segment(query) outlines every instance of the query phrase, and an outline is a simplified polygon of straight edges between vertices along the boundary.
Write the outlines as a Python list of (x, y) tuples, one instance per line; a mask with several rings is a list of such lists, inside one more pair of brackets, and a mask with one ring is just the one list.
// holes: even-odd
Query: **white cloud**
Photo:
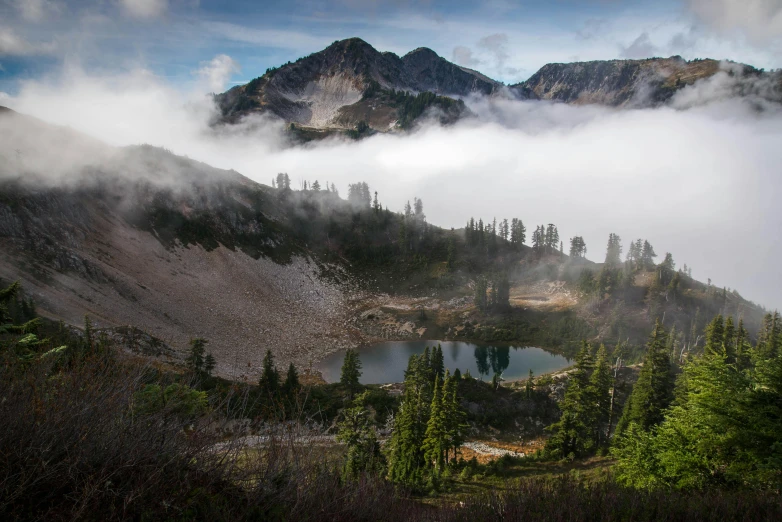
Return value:
[(747, 38), (756, 43), (762, 43), (782, 38), (782, 0), (688, 0), (688, 4), (695, 15), (708, 25), (720, 32), (727, 33), (738, 31), (744, 34)]
[(166, 12), (168, 5), (168, 0), (119, 0), (125, 12), (134, 17), (139, 18), (153, 18), (158, 17)]
[(453, 49), (452, 55), (452, 59), (454, 63), (467, 67), (474, 67), (480, 64), (481, 62), (473, 56), (472, 50), (467, 47), (463, 46), (458, 46)]
[(222, 168), (232, 168), (265, 184), (278, 172), (288, 172), (292, 178), (334, 182), (344, 194), (347, 183), (365, 179), (378, 192), (382, 203), (397, 211), (413, 196), (421, 197), (432, 224), (459, 227), (471, 216), (487, 219), (521, 217), (530, 227), (538, 223), (557, 223), (564, 238), (583, 235), (595, 260), (599, 260), (609, 232), (617, 232), (626, 242), (637, 237), (648, 238), (660, 254), (670, 250), (679, 264), (687, 263), (699, 279), (712, 278), (717, 285), (736, 288), (747, 297), (772, 306), (782, 306), (782, 275), (777, 266), (782, 254), (782, 243), (774, 240), (782, 224), (778, 207), (782, 186), (777, 167), (782, 161), (782, 114), (778, 111), (756, 112), (754, 105), (723, 98), (725, 78), (681, 95), (676, 106), (690, 107), (698, 98), (712, 103), (687, 110), (666, 109), (626, 111), (535, 102), (467, 100), (478, 118), (449, 127), (427, 126), (412, 135), (381, 135), (358, 142), (326, 141), (303, 148), (285, 148), (278, 133), (282, 125), (258, 118), (241, 126), (217, 130), (206, 125), (213, 114), (209, 101), (196, 91), (181, 92), (143, 69), (121, 77), (94, 77), (72, 69), (56, 80), (23, 83), (19, 94), (6, 101), (13, 109), (59, 124), (67, 125), (115, 145), (151, 143)]
[(636, 59), (646, 58), (655, 56), (658, 51), (657, 47), (652, 43), (648, 33), (644, 32), (637, 37), (630, 45), (621, 49), (621, 56), (625, 58)]
[(299, 50), (309, 52), (313, 52), (321, 49), (333, 42), (335, 38), (319, 37), (303, 31), (295, 31), (249, 27), (231, 23), (210, 21), (203, 23), (203, 27), (213, 35), (229, 40), (255, 45)]
[(21, 16), (25, 21), (34, 22), (40, 22), (52, 15), (56, 15), (62, 11), (64, 5), (60, 2), (55, 0), (9, 0), (19, 12)]
[(0, 56), (26, 56), (51, 54), (55, 52), (56, 48), (53, 43), (41, 43), (31, 42), (20, 36), (11, 28), (0, 26)]
[(239, 64), (229, 56), (222, 54), (213, 58), (211, 61), (202, 63), (200, 68), (196, 71), (199, 77), (204, 81), (208, 88), (209, 92), (216, 93), (222, 92), (233, 74), (240, 71)]

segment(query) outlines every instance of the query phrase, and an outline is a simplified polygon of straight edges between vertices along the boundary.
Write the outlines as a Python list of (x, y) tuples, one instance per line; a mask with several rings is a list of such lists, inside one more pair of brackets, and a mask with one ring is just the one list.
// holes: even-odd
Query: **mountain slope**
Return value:
[[(257, 375), (257, 366), (266, 349), (273, 349), (282, 364), (294, 360), (300, 367), (345, 344), (347, 331), (342, 323), (346, 308), (345, 287), (320, 276), (331, 267), (314, 261), (307, 249), (290, 234), (274, 197), (262, 187), (235, 172), (218, 170), (149, 146), (116, 149), (99, 145), (69, 130), (56, 128), (14, 113), (0, 113), (0, 153), (4, 160), (0, 169), (0, 280), (20, 280), (43, 315), (79, 326), (88, 313), (99, 328), (134, 325), (171, 345), (181, 356), (192, 336), (206, 336), (218, 359), (218, 373), (226, 376)], [(31, 176), (41, 166), (64, 161), (62, 143), (77, 156), (89, 150), (96, 163), (64, 165), (62, 172), (44, 171), (51, 177)]]
[[(445, 60), (429, 49), (419, 48), (401, 58), (390, 52), (381, 53), (361, 39), (352, 38), (336, 42), (321, 51), (274, 69), (244, 85), (235, 87), (215, 97), (225, 122), (234, 122), (250, 114), (269, 114), (283, 119), (287, 122), (315, 128), (354, 128), (358, 122), (347, 108), (359, 104), (369, 91), (391, 91), (430, 92), (446, 96), (463, 96), (473, 93), (491, 94), (499, 87), (498, 83), (474, 71), (459, 67)], [(385, 114), (381, 121), (368, 123), (380, 130), (387, 130), (396, 120), (396, 108), (391, 101), (383, 99), (375, 102), (371, 109)]]

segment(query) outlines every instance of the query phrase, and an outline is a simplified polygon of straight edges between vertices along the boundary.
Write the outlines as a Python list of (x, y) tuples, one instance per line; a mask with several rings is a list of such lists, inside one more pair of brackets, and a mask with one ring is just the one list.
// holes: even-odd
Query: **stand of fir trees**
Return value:
[(284, 381), (281, 381), (281, 376), (274, 362), (274, 356), (271, 350), (267, 350), (262, 363), (262, 369), (258, 385), (258, 389), (263, 406), (264, 415), (271, 418), (284, 419), (289, 417), (297, 408), (297, 402), (298, 394), (301, 388), (297, 369), (294, 364), (290, 362)]
[(552, 433), (545, 446), (545, 453), (552, 458), (563, 458), (572, 459), (590, 455), (607, 446), (611, 423), (611, 397), (613, 382), (610, 364), (605, 346), (601, 345), (595, 354), (590, 345), (585, 342), (577, 356), (575, 368), (570, 377), (564, 398), (560, 404), (561, 418), (547, 429)]
[[(653, 357), (659, 361), (639, 391), (639, 398), (631, 401), (623, 434), (616, 441), (613, 454), (618, 460), (616, 468), (620, 482), (637, 488), (652, 489), (658, 488), (697, 489), (710, 487), (778, 490), (782, 485), (782, 357), (778, 349), (782, 341), (777, 314), (768, 314), (754, 347), (742, 322), (736, 327), (731, 318), (716, 317), (707, 327), (706, 344), (702, 353), (687, 357), (673, 391), (663, 390), (657, 379), (671, 379), (663, 370), (665, 366), (659, 341)], [(658, 410), (669, 401), (668, 409)], [(648, 405), (642, 400), (641, 396), (648, 397)]]
[(466, 427), (465, 423), (466, 415), (460, 406), (455, 379), (446, 371), (443, 375), (442, 348), (438, 345), (430, 352), (428, 346), (423, 355), (410, 357), (406, 372), (401, 405), (393, 421), (393, 427), (388, 452), (388, 478), (393, 482), (419, 491), (427, 486), (436, 488), (441, 474), (451, 458), (455, 459), (459, 448), (464, 441)]

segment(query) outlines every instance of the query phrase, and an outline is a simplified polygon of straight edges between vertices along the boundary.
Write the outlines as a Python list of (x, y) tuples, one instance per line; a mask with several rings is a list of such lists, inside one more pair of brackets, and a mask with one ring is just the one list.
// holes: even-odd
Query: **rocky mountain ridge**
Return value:
[[(709, 59), (687, 61), (679, 57), (546, 64), (526, 81), (507, 86), (476, 71), (451, 63), (427, 48), (418, 48), (401, 57), (389, 52), (380, 52), (358, 37), (335, 42), (325, 49), (291, 63), (267, 70), (264, 75), (215, 97), (223, 123), (234, 123), (251, 114), (267, 114), (284, 120), (295, 128), (351, 130), (362, 127), (383, 132), (409, 126), (411, 121), (435, 111), (445, 123), (470, 114), (459, 101), (471, 95), (555, 101), (573, 104), (595, 104), (625, 108), (645, 108), (670, 103), (676, 94), (700, 82), (719, 80), (715, 90), (720, 97), (741, 96), (754, 97), (761, 101), (782, 102), (782, 73), (762, 71), (746, 65)], [(420, 98), (422, 93), (437, 95), (425, 100)], [(408, 93), (407, 97), (397, 95), (398, 92)], [(704, 103), (699, 98), (691, 103)]]
[[(357, 122), (346, 116), (343, 109), (360, 103), (370, 93), (382, 90), (387, 91), (428, 92), (455, 97), (464, 96), (474, 93), (492, 94), (501, 84), (475, 71), (452, 64), (429, 49), (419, 48), (401, 57), (389, 52), (379, 52), (361, 39), (353, 38), (335, 42), (325, 49), (278, 68), (270, 69), (262, 76), (215, 97), (224, 121), (233, 122), (249, 114), (270, 113), (290, 123), (317, 128), (353, 128)], [(384, 131), (396, 121), (395, 106), (387, 100), (371, 108), (377, 110), (391, 109), (383, 120)]]

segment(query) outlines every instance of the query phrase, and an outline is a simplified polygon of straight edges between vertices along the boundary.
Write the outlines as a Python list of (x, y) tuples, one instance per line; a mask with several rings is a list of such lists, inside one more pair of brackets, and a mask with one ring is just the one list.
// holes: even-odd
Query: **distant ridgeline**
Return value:
[[(287, 122), (290, 134), (299, 141), (307, 141), (341, 133), (356, 139), (378, 132), (411, 129), (422, 117), (431, 116), (443, 125), (471, 115), (461, 100), (469, 96), (529, 100), (543, 100), (573, 104), (595, 104), (624, 108), (645, 108), (671, 103), (677, 93), (700, 82), (718, 77), (722, 85), (719, 96), (743, 97), (774, 103), (782, 102), (782, 73), (766, 72), (747, 65), (709, 59), (685, 60), (680, 57), (547, 64), (524, 82), (507, 86), (471, 69), (451, 63), (427, 48), (418, 48), (401, 57), (389, 52), (380, 52), (358, 37), (335, 42), (325, 49), (281, 66), (267, 69), (264, 75), (215, 96), (223, 124), (236, 123), (248, 116), (259, 114), (271, 115)], [(695, 103), (702, 103), (710, 96), (699, 96)]]

